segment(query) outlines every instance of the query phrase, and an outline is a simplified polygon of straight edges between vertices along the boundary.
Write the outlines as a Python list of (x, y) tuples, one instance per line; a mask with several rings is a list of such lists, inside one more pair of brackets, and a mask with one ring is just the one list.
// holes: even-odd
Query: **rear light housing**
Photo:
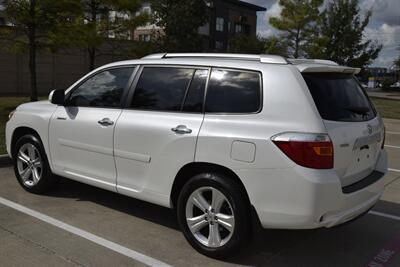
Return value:
[(334, 154), (333, 145), (328, 135), (329, 134), (317, 133), (284, 132), (276, 135), (271, 138), (272, 142), (287, 156), (297, 164), (307, 168), (320, 169), (329, 169), (333, 168)]

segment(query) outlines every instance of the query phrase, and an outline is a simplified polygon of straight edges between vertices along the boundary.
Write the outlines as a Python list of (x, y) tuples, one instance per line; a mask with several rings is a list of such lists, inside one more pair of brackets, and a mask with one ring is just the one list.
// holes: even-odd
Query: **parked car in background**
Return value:
[(396, 82), (390, 86), (391, 88), (396, 89), (400, 89), (400, 81), (398, 81)]
[(368, 211), (379, 199), (384, 189), (383, 177), (387, 171), (387, 156), (384, 147), (384, 125), (366, 93), (353, 76), (359, 69), (338, 65), (332, 61), (286, 59), (281, 56), (228, 54), (156, 54), (140, 59), (108, 64), (89, 73), (66, 90), (54, 90), (47, 101), (24, 104), (11, 113), (6, 128), (7, 151), (13, 159), (16, 178), (25, 190), (34, 193), (42, 193), (50, 189), (58, 175), (163, 206), (176, 209), (179, 224), (189, 243), (203, 254), (214, 257), (229, 256), (249, 239), (253, 220), (259, 222), (263, 228), (306, 229), (335, 226), (351, 220)]

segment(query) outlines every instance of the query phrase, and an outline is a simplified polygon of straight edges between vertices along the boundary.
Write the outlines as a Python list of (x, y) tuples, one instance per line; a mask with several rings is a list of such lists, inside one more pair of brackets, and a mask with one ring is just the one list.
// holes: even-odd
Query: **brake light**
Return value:
[(383, 128), (383, 139), (382, 137), (383, 140), (381, 145), (381, 149), (384, 149), (385, 144), (386, 130), (385, 125)]
[(300, 166), (316, 169), (329, 169), (333, 168), (333, 145), (328, 135), (326, 134), (303, 133), (291, 132), (286, 132), (273, 136), (271, 139), (274, 144), (278, 146), (283, 153)]

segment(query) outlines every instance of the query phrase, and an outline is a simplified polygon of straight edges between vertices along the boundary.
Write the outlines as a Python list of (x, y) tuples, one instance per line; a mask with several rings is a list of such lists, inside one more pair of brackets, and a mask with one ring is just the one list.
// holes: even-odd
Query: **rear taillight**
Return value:
[(329, 169), (333, 168), (333, 145), (328, 135), (326, 134), (303, 133), (293, 132), (286, 132), (274, 136), (271, 138), (272, 142), (278, 146), (282, 151), (287, 156), (297, 164), (305, 167), (317, 169)]
[(385, 144), (386, 130), (385, 125), (383, 128), (383, 135), (382, 140), (381, 149), (384, 149)]

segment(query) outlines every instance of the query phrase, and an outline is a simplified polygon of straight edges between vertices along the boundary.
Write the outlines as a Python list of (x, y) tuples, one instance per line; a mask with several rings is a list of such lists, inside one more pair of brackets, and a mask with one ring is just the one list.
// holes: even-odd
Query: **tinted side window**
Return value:
[(145, 67), (142, 72), (134, 92), (131, 107), (137, 109), (164, 111), (178, 111), (180, 110), (188, 87), (195, 71), (194, 69), (184, 68), (160, 67)]
[(85, 81), (85, 82), (72, 91), (67, 104), (71, 106), (92, 107), (120, 107), (122, 95), (127, 86), (127, 85), (133, 71), (133, 68), (119, 68), (104, 71), (99, 73)]
[(245, 72), (233, 70), (221, 70), (217, 69), (212, 71), (209, 83), (206, 99), (206, 112), (238, 113), (251, 113), (259, 111), (261, 102), (260, 81), (260, 74), (253, 72)]
[(183, 107), (183, 111), (192, 112), (202, 112), (203, 103), (205, 86), (206, 84), (209, 71), (207, 70), (196, 70), (196, 71), (193, 78), (187, 93), (185, 101)]

